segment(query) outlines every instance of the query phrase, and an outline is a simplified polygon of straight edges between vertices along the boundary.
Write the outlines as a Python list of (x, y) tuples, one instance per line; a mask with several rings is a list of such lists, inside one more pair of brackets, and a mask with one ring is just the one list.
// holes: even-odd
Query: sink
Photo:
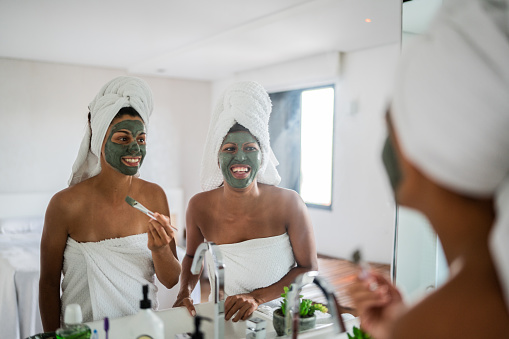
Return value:
[[(165, 325), (165, 339), (175, 339), (175, 334), (193, 332), (194, 330), (194, 321), (185, 308), (181, 307), (157, 312), (158, 316), (162, 319)], [(225, 321), (224, 330), (225, 338), (234, 339), (246, 338), (246, 322), (244, 321), (233, 322), (231, 320)], [(210, 302), (197, 304), (195, 306), (197, 314), (205, 317), (212, 318), (214, 313), (214, 303)], [(276, 338), (276, 333), (272, 325), (272, 319), (265, 314), (257, 311), (255, 311), (252, 317), (257, 317), (267, 321), (266, 331), (266, 338)], [(213, 339), (214, 331), (213, 322), (202, 321), (200, 330), (202, 331), (207, 339)], [(181, 319), (175, 322), (175, 318)]]
[[(176, 334), (186, 333), (190, 333), (194, 332), (194, 319), (184, 307), (180, 307), (156, 311), (156, 314), (163, 320), (165, 335), (165, 339), (174, 339)], [(134, 316), (128, 316), (109, 320), (109, 339), (127, 339), (129, 335), (129, 326)], [(235, 323), (230, 320), (225, 322), (224, 330), (225, 338), (231, 339), (246, 338), (246, 321), (240, 321)], [(214, 302), (195, 304), (197, 314), (209, 318), (213, 318), (214, 308)], [(276, 338), (276, 333), (272, 325), (272, 320), (265, 314), (255, 311), (252, 317), (257, 317), (267, 321), (266, 333), (267, 332), (266, 338)], [(85, 323), (90, 327), (92, 331), (97, 330), (98, 334), (98, 339), (106, 339), (103, 320)], [(205, 335), (207, 339), (213, 339), (214, 330), (213, 323), (206, 321), (202, 321), (200, 329)]]
[[(165, 332), (165, 339), (175, 339), (175, 334), (190, 333), (194, 332), (194, 319), (184, 307), (179, 307), (156, 311), (156, 314), (163, 320)], [(132, 321), (133, 315), (109, 320), (109, 339), (129, 339), (129, 326)], [(298, 337), (303, 339), (312, 338), (329, 338), (347, 339), (346, 333), (335, 336), (332, 336), (332, 327), (330, 322), (324, 322), (317, 325), (315, 329), (300, 333)], [(230, 320), (225, 322), (224, 331), (225, 339), (238, 339), (246, 337), (246, 321), (240, 321), (235, 323)], [(267, 321), (266, 332), (266, 339), (276, 338), (277, 335), (272, 325), (272, 317), (259, 311), (255, 311), (252, 316), (260, 318)], [(213, 318), (214, 308), (214, 302), (195, 304), (197, 314), (209, 318)], [(98, 333), (98, 339), (106, 339), (104, 328), (103, 321), (85, 323), (91, 328), (92, 332), (96, 329)], [(213, 323), (206, 321), (202, 321), (200, 330), (204, 333), (206, 339), (213, 339), (214, 330)], [(359, 326), (357, 318), (345, 321), (346, 328), (350, 333), (353, 326)]]

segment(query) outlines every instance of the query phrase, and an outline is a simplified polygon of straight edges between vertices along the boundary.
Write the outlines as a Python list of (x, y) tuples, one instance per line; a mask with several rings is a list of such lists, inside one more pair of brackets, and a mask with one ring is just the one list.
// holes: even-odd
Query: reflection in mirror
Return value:
[[(141, 170), (141, 178), (158, 184), (165, 190), (175, 225), (179, 228), (177, 243), (183, 254), (186, 205), (190, 198), (201, 191), (199, 180), (202, 154), (213, 104), (224, 88), (234, 81), (251, 80), (259, 82), (271, 93), (329, 86), (334, 89), (333, 123), (321, 122), (333, 131), (331, 166), (326, 165), (328, 188), (322, 198), (310, 198), (314, 203), (329, 204), (328, 208), (309, 208), (318, 252), (325, 256), (347, 261), (356, 249), (362, 248), (365, 260), (388, 267), (391, 261), (395, 212), (393, 199), (380, 160), (380, 151), (385, 137), (384, 122), (385, 107), (400, 49), (401, 0), (261, 0), (247, 3), (234, 0), (200, 1), (200, 7), (195, 3), (154, 0), (142, 5), (134, 0), (83, 3), (49, 0), (42, 5), (34, 2), (0, 2), (0, 21), (5, 29), (0, 37), (0, 98), (2, 102), (2, 141), (5, 166), (0, 167), (0, 219), (37, 216), (42, 221), (49, 197), (67, 187), (67, 181), (87, 124), (87, 106), (102, 84), (118, 75), (136, 75), (147, 81), (154, 92), (154, 110), (148, 131), (147, 158)], [(40, 323), (37, 304), (38, 257), (24, 285), (35, 287), (22, 293), (31, 303), (23, 317), (24, 329), (12, 318), (0, 318), (3, 336), (12, 338), (34, 334)], [(37, 257), (40, 229), (30, 222), (20, 228), (39, 231), (34, 237), (36, 244), (23, 251)], [(27, 196), (44, 192), (44, 202), (31, 210)], [(1, 300), (0, 314), (11, 314), (16, 301), (12, 292), (12, 303)], [(170, 308), (176, 295), (160, 295), (160, 304)], [(291, 187), (299, 187), (300, 178), (286, 174)], [(16, 289), (11, 276), (3, 275), (10, 287)], [(294, 152), (283, 145), (282, 152)]]
[[(409, 301), (415, 300), (438, 287), (448, 277), (448, 269), (444, 254), (439, 240), (427, 218), (418, 211), (401, 206), (396, 206), (397, 213), (395, 231), (393, 270), (393, 280)], [(411, 0), (403, 2), (402, 13), (402, 53), (414, 37), (422, 33), (432, 21), (433, 17), (442, 4), (442, 0)]]
[(432, 291), (446, 280), (448, 273), (447, 265), (443, 251), (437, 236), (427, 218), (421, 213), (413, 209), (407, 208), (403, 206), (397, 206), (397, 220), (395, 241), (394, 280), (408, 301), (414, 301), (420, 298), (425, 294)]

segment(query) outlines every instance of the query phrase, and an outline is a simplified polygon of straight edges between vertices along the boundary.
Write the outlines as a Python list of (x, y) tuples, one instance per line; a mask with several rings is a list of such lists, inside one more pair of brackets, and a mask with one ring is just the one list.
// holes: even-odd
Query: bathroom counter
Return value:
[[(177, 334), (194, 332), (194, 319), (184, 307), (178, 307), (169, 309), (156, 311), (156, 313), (163, 321), (164, 325), (165, 339), (174, 339)], [(130, 328), (129, 327), (133, 316), (129, 316), (120, 318), (109, 320), (109, 338), (112, 339), (122, 338), (129, 339)], [(224, 331), (226, 339), (246, 338), (246, 321), (240, 321), (236, 323), (231, 321), (226, 321)], [(315, 330), (309, 331), (299, 334), (299, 338), (325, 338), (330, 337), (332, 328), (330, 323), (320, 324)], [(266, 339), (276, 338), (276, 334), (272, 324), (272, 319), (267, 315), (258, 311), (254, 311), (253, 317), (257, 317), (267, 321), (266, 334)], [(209, 318), (213, 318), (214, 306), (213, 302), (208, 302), (195, 305), (197, 314)], [(86, 323), (93, 330), (97, 330), (98, 335), (97, 339), (106, 339), (103, 320)], [(212, 339), (214, 331), (213, 323), (206, 321), (202, 321), (201, 330), (207, 339)], [(351, 331), (353, 326), (358, 326), (358, 319), (354, 318), (345, 322), (348, 331)], [(346, 333), (333, 337), (343, 339), (347, 339)]]
[[(177, 334), (194, 332), (194, 319), (184, 307), (180, 307), (161, 310), (155, 312), (164, 322), (165, 339), (174, 339)], [(109, 320), (109, 339), (124, 338), (129, 338), (130, 329), (129, 326), (134, 315)], [(245, 338), (246, 325), (245, 321), (240, 321), (236, 324), (231, 321), (225, 321), (225, 338)], [(212, 302), (195, 304), (197, 314), (209, 318), (213, 318), (214, 306)], [(98, 339), (106, 339), (103, 320), (86, 323), (94, 332), (94, 328), (98, 333)], [(201, 331), (205, 333), (205, 338), (213, 338), (213, 332), (214, 328), (212, 323), (204, 320), (201, 325)], [(270, 320), (265, 314), (255, 311), (254, 316), (259, 317), (265, 320)], [(271, 321), (267, 321), (269, 327), (271, 327)]]

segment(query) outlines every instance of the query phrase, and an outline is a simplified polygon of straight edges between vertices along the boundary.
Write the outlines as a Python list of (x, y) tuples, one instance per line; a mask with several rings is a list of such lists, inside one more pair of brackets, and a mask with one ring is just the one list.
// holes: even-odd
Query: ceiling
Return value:
[(228, 77), (240, 72), (332, 51), (351, 51), (398, 42), (401, 35), (401, 0), (146, 0), (90, 0), (86, 1), (68, 0), (0, 0), (0, 57), (59, 63), (124, 69), (130, 73), (146, 75), (205, 80), (216, 80)]

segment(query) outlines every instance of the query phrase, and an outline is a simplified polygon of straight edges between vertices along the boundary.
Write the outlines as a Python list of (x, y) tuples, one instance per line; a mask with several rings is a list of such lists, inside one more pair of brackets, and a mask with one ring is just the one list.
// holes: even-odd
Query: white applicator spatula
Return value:
[[(149, 210), (144, 206), (138, 202), (134, 199), (129, 196), (126, 196), (125, 200), (128, 204), (145, 214), (151, 218), (155, 220), (157, 220), (155, 217), (153, 212)], [(174, 230), (178, 230), (176, 227), (170, 224), (170, 225)]]

